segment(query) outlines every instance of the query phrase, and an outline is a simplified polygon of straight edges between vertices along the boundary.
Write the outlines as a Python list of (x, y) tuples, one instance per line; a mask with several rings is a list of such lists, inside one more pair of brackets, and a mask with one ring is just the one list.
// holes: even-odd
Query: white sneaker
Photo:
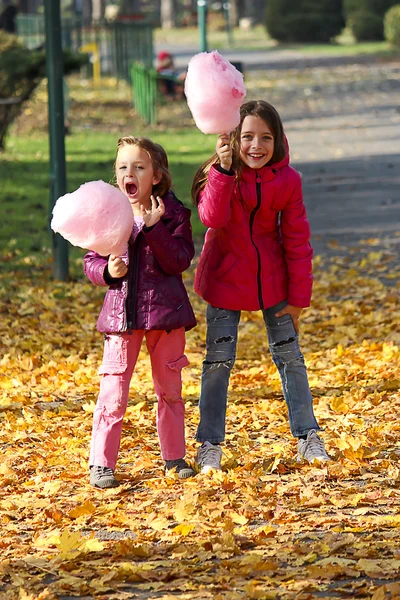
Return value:
[(308, 432), (306, 440), (300, 439), (298, 441), (298, 453), (297, 460), (300, 461), (304, 459), (310, 463), (313, 463), (316, 459), (320, 462), (327, 462), (332, 460), (327, 454), (325, 449), (324, 442), (317, 434), (316, 430), (313, 429)]
[(205, 441), (199, 448), (196, 456), (195, 461), (201, 473), (206, 474), (213, 470), (221, 470), (222, 450), (220, 445), (216, 445), (209, 443), (211, 442)]

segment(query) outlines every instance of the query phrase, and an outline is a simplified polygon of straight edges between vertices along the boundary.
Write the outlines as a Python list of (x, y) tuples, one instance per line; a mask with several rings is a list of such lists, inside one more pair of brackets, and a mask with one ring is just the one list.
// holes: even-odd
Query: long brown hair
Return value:
[[(261, 118), (269, 127), (274, 137), (274, 150), (273, 155), (267, 164), (270, 165), (280, 162), (286, 155), (285, 139), (283, 125), (280, 117), (275, 108), (266, 101), (259, 100), (257, 101), (250, 101), (243, 104), (240, 109), (240, 123), (230, 135), (230, 144), (232, 148), (232, 168), (235, 172), (236, 180), (240, 179), (244, 164), (240, 157), (241, 135), (242, 124), (246, 116), (253, 116)], [(198, 194), (203, 189), (207, 182), (209, 173), (211, 166), (219, 162), (218, 154), (214, 153), (197, 171), (194, 177), (191, 193), (194, 204), (198, 205)]]
[[(168, 160), (167, 155), (163, 147), (159, 144), (153, 142), (149, 139), (143, 137), (125, 136), (119, 139), (117, 145), (117, 156), (120, 149), (126, 145), (130, 145), (137, 146), (145, 151), (149, 156), (151, 160), (154, 173), (161, 176), (159, 183), (154, 185), (152, 192), (155, 196), (159, 196), (161, 197), (169, 191), (172, 185), (171, 176), (168, 169)], [(115, 162), (114, 164), (114, 173), (115, 171)]]

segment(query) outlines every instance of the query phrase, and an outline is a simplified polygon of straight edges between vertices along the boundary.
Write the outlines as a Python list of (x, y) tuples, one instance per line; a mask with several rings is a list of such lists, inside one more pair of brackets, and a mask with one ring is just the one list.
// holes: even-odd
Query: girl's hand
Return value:
[(128, 268), (122, 258), (118, 256), (110, 255), (108, 261), (108, 269), (109, 275), (113, 278), (120, 278), (126, 275)]
[(165, 206), (162, 199), (157, 195), (157, 201), (153, 195), (150, 196), (151, 201), (151, 205), (149, 209), (147, 209), (142, 205), (140, 205), (141, 211), (145, 226), (149, 228), (155, 225), (161, 218), (165, 212)]
[(232, 149), (230, 145), (230, 136), (227, 134), (222, 134), (218, 136), (216, 147), (216, 151), (222, 168), (228, 171), (230, 170), (232, 163)]
[(282, 316), (286, 314), (289, 314), (292, 318), (294, 326), (296, 332), (299, 333), (299, 318), (303, 309), (303, 308), (293, 306), (288, 304), (283, 309), (276, 313), (275, 314), (276, 318)]

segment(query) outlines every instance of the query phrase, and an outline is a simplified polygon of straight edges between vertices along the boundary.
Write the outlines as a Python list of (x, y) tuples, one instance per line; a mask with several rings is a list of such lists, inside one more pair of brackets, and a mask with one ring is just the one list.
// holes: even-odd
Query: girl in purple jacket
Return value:
[(185, 331), (194, 327), (196, 322), (181, 275), (190, 265), (194, 252), (189, 210), (178, 200), (170, 189), (171, 183), (166, 153), (162, 147), (145, 138), (129, 137), (121, 137), (118, 142), (115, 170), (118, 187), (128, 198), (134, 214), (134, 225), (126, 255), (102, 257), (95, 252), (89, 252), (84, 259), (85, 274), (95, 285), (109, 286), (97, 324), (98, 330), (104, 334), (104, 354), (100, 372), (102, 376), (99, 394), (94, 414), (89, 466), (90, 470), (90, 483), (97, 488), (111, 488), (119, 485), (114, 473), (119, 450), (123, 418), (127, 407), (130, 381), (144, 337), (150, 356), (153, 381), (158, 400), (157, 417), (157, 428), (162, 457), (167, 471), (174, 469), (180, 478), (188, 478), (196, 474), (185, 460), (184, 405), (181, 395), (181, 369), (189, 364), (184, 352), (185, 344)]
[(312, 249), (310, 243), (310, 231), (303, 201), (300, 175), (289, 164), (289, 151), (281, 120), (276, 110), (265, 101), (249, 101), (241, 107), (239, 125), (231, 135), (223, 134), (218, 137), (215, 154), (196, 173), (192, 191), (201, 221), (208, 227), (195, 278), (195, 290), (207, 303), (207, 354), (203, 365), (200, 404), (200, 421), (196, 438), (202, 444), (198, 451), (196, 461), (202, 472), (220, 468), (222, 453), (220, 445), (224, 440), (227, 397), (230, 373), (235, 362), (238, 327), (241, 310), (262, 310), (271, 353), (280, 375), (292, 433), (298, 440), (298, 456), (310, 462), (330, 460), (325, 450), (323, 440), (316, 434), (319, 428), (314, 415), (305, 364), (298, 343), (298, 322), (302, 309), (310, 305), (312, 285)]

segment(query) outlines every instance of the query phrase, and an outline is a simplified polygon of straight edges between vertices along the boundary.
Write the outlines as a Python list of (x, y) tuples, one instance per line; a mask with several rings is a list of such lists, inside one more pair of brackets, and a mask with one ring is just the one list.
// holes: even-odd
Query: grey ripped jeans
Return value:
[[(195, 439), (200, 442), (208, 441), (215, 444), (224, 441), (227, 398), (230, 374), (235, 361), (240, 311), (221, 309), (208, 305), (207, 310), (207, 336), (206, 341), (207, 353), (203, 365), (199, 406), (200, 412), (200, 421)], [(297, 335), (290, 314), (275, 318), (275, 313), (286, 306), (288, 302), (284, 301), (262, 311), (267, 331), (269, 346), (273, 360), (278, 369), (281, 378), (284, 396), (288, 408), (289, 422), (292, 434), (296, 437), (306, 435), (309, 430), (319, 428), (314, 415), (312, 401), (304, 359), (299, 347)]]

